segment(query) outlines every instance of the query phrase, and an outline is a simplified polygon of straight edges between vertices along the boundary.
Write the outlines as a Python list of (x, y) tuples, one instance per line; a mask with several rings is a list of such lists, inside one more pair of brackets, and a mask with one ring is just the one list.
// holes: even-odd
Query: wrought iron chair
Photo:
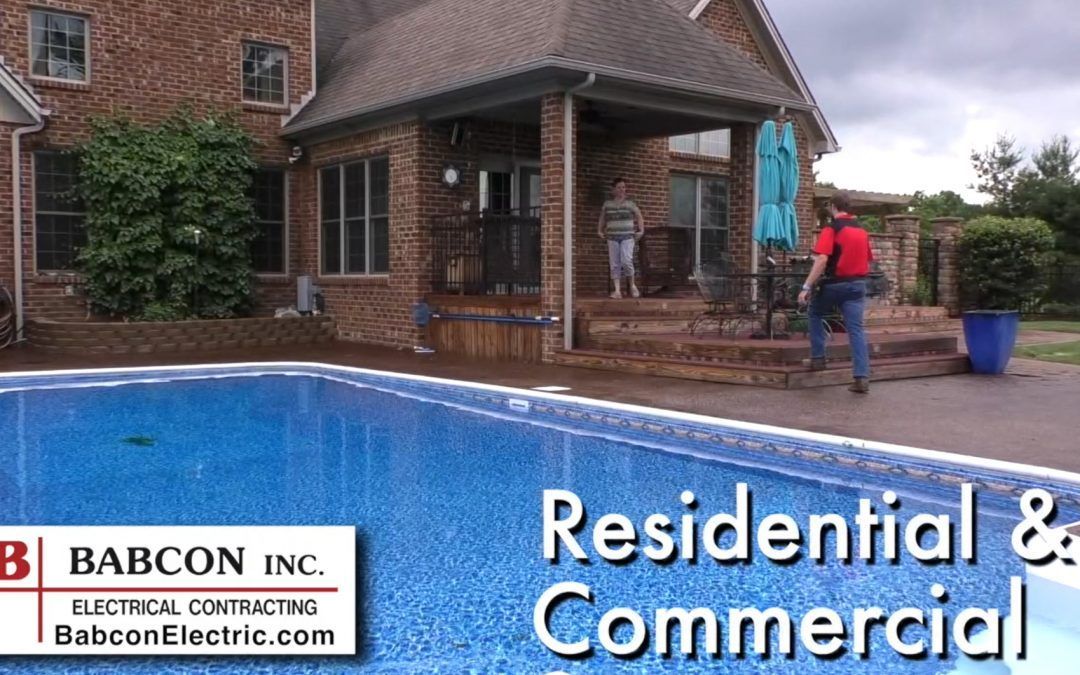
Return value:
[(707, 303), (707, 309), (696, 317), (691, 325), (690, 332), (693, 336), (708, 326), (714, 326), (721, 335), (728, 334), (734, 336), (748, 324), (752, 326), (754, 319), (750, 290), (744, 279), (732, 274), (733, 262), (731, 256), (724, 256), (720, 261), (704, 263), (694, 268), (693, 280), (697, 285), (702, 298)]

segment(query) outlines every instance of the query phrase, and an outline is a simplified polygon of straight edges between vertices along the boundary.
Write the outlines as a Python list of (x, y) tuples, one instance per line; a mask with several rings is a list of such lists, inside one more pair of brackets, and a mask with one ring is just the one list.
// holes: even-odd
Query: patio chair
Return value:
[(708, 308), (696, 317), (691, 325), (690, 334), (695, 335), (707, 326), (715, 326), (720, 334), (736, 335), (748, 323), (752, 325), (754, 316), (749, 289), (745, 279), (731, 272), (734, 265), (732, 257), (725, 255), (719, 261), (703, 263), (695, 267), (692, 279), (696, 284)]

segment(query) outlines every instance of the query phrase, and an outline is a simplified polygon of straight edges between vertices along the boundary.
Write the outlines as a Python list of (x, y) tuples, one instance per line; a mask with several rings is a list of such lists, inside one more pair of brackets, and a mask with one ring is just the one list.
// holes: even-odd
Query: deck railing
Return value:
[(437, 218), (433, 224), (434, 253), (433, 286), (435, 292), (468, 295), (518, 295), (539, 294), (541, 261), (539, 208), (519, 210), (458, 213)]

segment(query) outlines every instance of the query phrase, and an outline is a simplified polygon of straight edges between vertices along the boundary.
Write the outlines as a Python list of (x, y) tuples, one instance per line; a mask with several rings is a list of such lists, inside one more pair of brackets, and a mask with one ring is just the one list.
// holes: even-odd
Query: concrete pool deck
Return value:
[(24, 346), (0, 350), (0, 372), (259, 361), (312, 361), (517, 387), (568, 386), (568, 394), (912, 446), (1080, 472), (1080, 367), (1013, 358), (1006, 376), (960, 375), (874, 383), (869, 397), (852, 394), (842, 387), (786, 391), (550, 366), (481, 362), (440, 354), (426, 355), (347, 343), (332, 345), (130, 356), (62, 355)]

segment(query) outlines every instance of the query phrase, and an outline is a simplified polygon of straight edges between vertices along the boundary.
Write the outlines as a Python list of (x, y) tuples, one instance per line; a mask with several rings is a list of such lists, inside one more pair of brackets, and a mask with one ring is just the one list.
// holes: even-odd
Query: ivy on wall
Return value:
[(253, 287), (250, 244), (255, 235), (254, 214), (248, 191), (256, 165), (252, 156), (253, 140), (230, 116), (209, 115), (198, 120), (186, 110), (179, 110), (165, 122), (151, 126), (140, 126), (124, 118), (93, 119), (91, 139), (78, 148), (79, 178), (77, 189), (86, 206), (87, 243), (76, 258), (94, 312), (131, 320), (172, 320), (196, 318), (228, 318), (248, 311)]

